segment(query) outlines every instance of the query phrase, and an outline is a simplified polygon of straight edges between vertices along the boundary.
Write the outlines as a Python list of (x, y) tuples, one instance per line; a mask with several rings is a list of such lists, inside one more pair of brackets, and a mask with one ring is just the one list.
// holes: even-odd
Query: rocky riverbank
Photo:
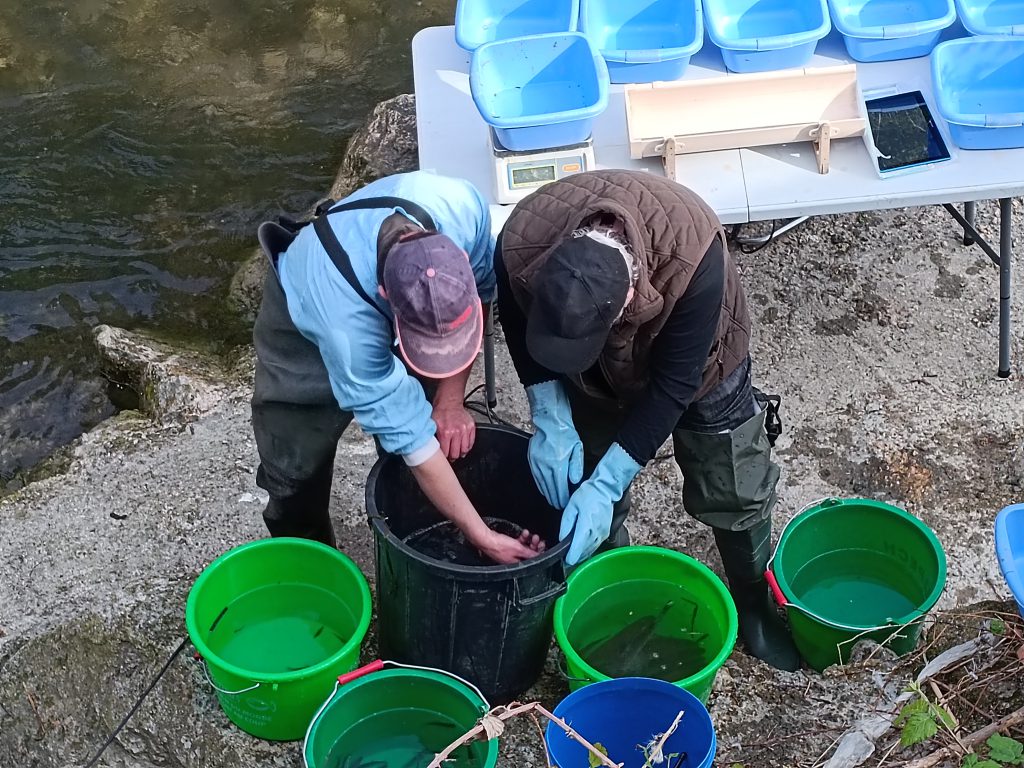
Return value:
[[(755, 323), (755, 377), (765, 390), (783, 394), (785, 431), (777, 449), (783, 473), (776, 531), (805, 505), (827, 496), (868, 496), (895, 502), (921, 517), (937, 532), (950, 560), (941, 620), (925, 638), (929, 658), (944, 647), (980, 638), (975, 663), (996, 657), (1017, 628), (1010, 620), (995, 639), (987, 627), (1004, 604), (979, 604), (1008, 595), (992, 550), (992, 521), (998, 509), (1022, 496), (1024, 417), (1019, 375), (996, 379), (997, 271), (978, 249), (964, 248), (953, 222), (938, 207), (812, 220), (756, 254), (737, 254)], [(136, 390), (140, 411), (125, 411), (81, 438), (47, 476), (0, 502), (0, 764), (33, 768), (83, 766), (184, 635), (183, 606), (191, 582), (210, 560), (235, 544), (265, 536), (260, 514), (265, 496), (253, 483), (257, 457), (248, 422), (252, 359), (248, 349), (225, 362), (167, 347), (106, 327), (96, 333), (111, 376)], [(920, 655), (900, 664), (880, 652), (843, 671), (778, 673), (737, 651), (726, 667), (709, 704), (719, 732), (721, 766), (821, 766), (839, 736), (902, 689), (925, 661)], [(262, 743), (239, 732), (223, 717), (197, 663), (186, 653), (172, 667), (98, 765), (114, 768), (300, 767), (298, 746)], [(630, 528), (635, 542), (678, 548), (721, 570), (710, 534), (679, 511), (679, 473), (670, 460), (647, 467), (637, 482)], [(332, 194), (338, 197), (372, 177), (411, 168), (416, 162), (413, 98), (406, 95), (380, 106), (350, 148)], [(371, 537), (363, 514), (363, 482), (375, 456), (372, 442), (353, 427), (341, 441), (331, 508), (340, 545), (372, 577)], [(974, 708), (956, 712), (966, 723), (1002, 716), (1022, 703), (1020, 663), (1003, 655), (998, 663), (1018, 666)], [(499, 336), (498, 373), (499, 412), (525, 426), (526, 403)], [(544, 765), (533, 728), (516, 725), (503, 741), (503, 765)], [(234, 301), (251, 315), (258, 301), (262, 264), (256, 257), (235, 282)], [(530, 694), (553, 706), (567, 691), (553, 653), (544, 677)], [(878, 765), (895, 734), (871, 732), (857, 743), (878, 741), (878, 750), (862, 764)], [(980, 229), (995, 235), (994, 206), (979, 210)], [(1018, 324), (1014, 337), (1015, 371), (1024, 355)], [(897, 749), (888, 764), (907, 757)], [(372, 636), (363, 653), (374, 656)]]

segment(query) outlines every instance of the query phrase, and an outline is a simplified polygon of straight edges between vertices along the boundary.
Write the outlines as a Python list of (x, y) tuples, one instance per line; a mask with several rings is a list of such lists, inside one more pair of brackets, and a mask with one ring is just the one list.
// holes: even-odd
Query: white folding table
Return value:
[[(1024, 195), (1024, 149), (975, 151), (961, 150), (950, 142), (953, 159), (905, 175), (883, 179), (878, 176), (862, 138), (832, 141), (829, 173), (819, 175), (811, 143), (679, 155), (675, 177), (702, 197), (716, 212), (724, 225), (901, 207), (943, 205), (964, 229), (964, 243), (977, 243), (1000, 269), (998, 376), (1010, 375), (1010, 333), (1012, 238), (1012, 198)], [(412, 46), (420, 168), (470, 180), (491, 201), (496, 200), (488, 127), (479, 116), (471, 95), (469, 83), (470, 54), (456, 45), (453, 26), (427, 28), (416, 34)], [(611, 85), (608, 108), (594, 122), (592, 137), (597, 168), (637, 169), (663, 175), (661, 158), (634, 160), (630, 156), (622, 85)], [(929, 57), (872, 64), (858, 63), (858, 79), (864, 92), (892, 86), (921, 91), (933, 104)], [(975, 201), (998, 199), (1000, 204), (1000, 243), (997, 251), (974, 228)], [(729, 76), (718, 50), (708, 42), (688, 65), (683, 80)], [(835, 32), (820, 43), (809, 67), (851, 63), (840, 38)], [(485, 347), (488, 403), (494, 404), (493, 363), (493, 335), (490, 328)], [(514, 206), (491, 204), (492, 224), (497, 233)], [(956, 26), (946, 36), (964, 34)], [(965, 202), (964, 214), (953, 206)]]

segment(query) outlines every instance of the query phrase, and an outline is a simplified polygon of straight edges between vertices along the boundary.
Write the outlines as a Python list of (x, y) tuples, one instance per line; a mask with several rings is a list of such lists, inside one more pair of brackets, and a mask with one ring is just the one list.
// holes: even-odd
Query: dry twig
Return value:
[(651, 761), (662, 762), (656, 757), (663, 757), (663, 749), (666, 742), (676, 730), (681, 720), (684, 715), (684, 711), (680, 710), (672, 723), (669, 727), (660, 737), (651, 750), (642, 768), (651, 768)]
[(506, 706), (500, 706), (493, 709), (479, 721), (477, 725), (436, 755), (427, 768), (441, 768), (455, 750), (487, 732), (488, 727), (493, 728), (493, 721), (500, 721), (500, 723), (523, 714), (539, 713), (565, 731), (566, 735), (583, 746), (607, 768), (623, 768), (622, 764), (614, 763), (603, 753), (582, 737), (562, 720), (546, 710), (537, 701), (525, 705), (514, 702)]

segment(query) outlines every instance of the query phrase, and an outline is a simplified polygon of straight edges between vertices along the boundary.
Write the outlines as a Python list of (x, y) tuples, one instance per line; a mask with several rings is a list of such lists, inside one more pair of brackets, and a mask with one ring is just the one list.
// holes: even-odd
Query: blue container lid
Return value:
[[(853, 3), (849, 0), (828, 0), (832, 21), (836, 29), (845, 36), (866, 39), (901, 39), (938, 32), (950, 26), (956, 21), (957, 13), (953, 0), (923, 0), (898, 6), (902, 9), (907, 9), (909, 13), (895, 14), (891, 24), (883, 21), (884, 11), (894, 7), (885, 0), (878, 2), (882, 9), (875, 14), (876, 18), (874, 24), (863, 24), (859, 21), (865, 10), (873, 4), (873, 0), (858, 4)], [(913, 18), (909, 21), (899, 21), (908, 16)]]
[[(608, 39), (613, 39), (627, 29), (632, 19), (627, 19), (613, 28), (614, 19), (608, 19), (608, 10), (621, 15), (623, 0), (581, 0), (579, 30), (588, 36), (606, 60), (623, 63), (652, 63), (689, 57), (701, 50), (704, 33), (702, 0), (681, 0), (673, 5), (673, 11), (684, 15), (687, 22), (692, 13), (693, 19), (692, 29), (681, 28), (676, 19), (668, 15), (657, 24), (652, 20), (645, 23), (648, 28), (657, 27), (657, 39), (671, 39), (676, 45), (661, 47), (647, 44), (643, 47), (617, 48), (602, 47), (602, 43)], [(631, 39), (640, 40), (644, 37), (642, 29), (630, 32)], [(636, 13), (638, 9), (630, 7), (630, 13)], [(657, 43), (653, 38), (649, 43)]]
[[(1024, 38), (1003, 36), (978, 36), (949, 40), (936, 46), (931, 55), (931, 66), (937, 109), (947, 122), (959, 125), (992, 128), (1012, 128), (1024, 126), (1024, 111), (1008, 112), (982, 110), (970, 112), (963, 111), (964, 94), (970, 94), (982, 79), (989, 81), (1002, 65), (1017, 65), (1017, 71), (1008, 72), (1004, 83), (996, 83), (1008, 99), (1017, 95), (1017, 103), (1024, 103), (1024, 93), (1020, 90), (1024, 77)], [(985, 91), (992, 91), (994, 83), (988, 81)]]
[(458, 0), (455, 16), (455, 35), (457, 44), (465, 50), (472, 51), (489, 42), (523, 36), (556, 32), (573, 32), (577, 30), (579, 11), (579, 0), (496, 0)]
[[(495, 128), (508, 129), (546, 125), (594, 118), (606, 109), (608, 102), (609, 75), (605, 61), (586, 36), (577, 32), (528, 36), (486, 43), (473, 53), (470, 71), (470, 87), (475, 104), (484, 121)], [(513, 90), (517, 91), (517, 101), (525, 102), (530, 89), (541, 90), (547, 84), (553, 86), (536, 102), (545, 101), (554, 106), (559, 104), (559, 88), (567, 101), (575, 94), (580, 103), (562, 108), (527, 109), (524, 102), (518, 114), (504, 113), (501, 94)], [(559, 78), (560, 74), (572, 78), (572, 82), (559, 79), (545, 82), (544, 77)], [(561, 72), (556, 72), (555, 63), (561, 63)]]

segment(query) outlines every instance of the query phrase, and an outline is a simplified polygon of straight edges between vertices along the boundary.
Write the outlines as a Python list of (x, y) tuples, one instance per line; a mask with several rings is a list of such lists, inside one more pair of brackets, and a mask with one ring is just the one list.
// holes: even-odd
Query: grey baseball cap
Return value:
[(394, 313), (396, 334), (404, 361), (418, 374), (432, 378), (445, 378), (460, 372), (472, 364), (481, 348), (483, 329), (483, 314), (474, 276), (466, 253), (447, 236), (439, 233), (422, 231), (401, 238), (389, 251), (383, 271), (383, 285)]

